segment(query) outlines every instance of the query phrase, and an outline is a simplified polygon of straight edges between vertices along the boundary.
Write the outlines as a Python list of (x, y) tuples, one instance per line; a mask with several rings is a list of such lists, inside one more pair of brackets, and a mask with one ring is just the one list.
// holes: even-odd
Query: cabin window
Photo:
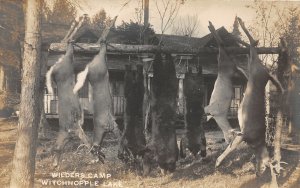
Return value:
[(123, 115), (125, 107), (124, 90), (124, 81), (119, 81), (115, 80), (110, 82), (110, 86), (111, 92), (113, 96), (113, 108), (114, 114), (115, 116), (119, 116)]
[(114, 96), (123, 96), (124, 94), (124, 82), (122, 81), (111, 81), (111, 91)]
[(240, 86), (233, 86), (234, 91), (233, 96), (233, 100), (232, 98), (229, 114), (229, 116), (236, 117), (237, 117), (238, 109), (242, 99), (242, 86), (238, 85)]
[(45, 94), (44, 95), (44, 110), (46, 114), (57, 114), (58, 112), (58, 99), (57, 94), (58, 96), (57, 89), (56, 85), (53, 84), (52, 86), (53, 88), (53, 94), (49, 94), (49, 92), (46, 87), (44, 91)]

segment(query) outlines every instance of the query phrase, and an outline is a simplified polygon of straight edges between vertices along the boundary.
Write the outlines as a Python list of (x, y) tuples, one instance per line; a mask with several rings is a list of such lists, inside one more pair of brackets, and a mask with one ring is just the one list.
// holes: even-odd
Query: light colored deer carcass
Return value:
[(77, 93), (84, 84), (86, 80), (91, 84), (93, 93), (92, 92), (93, 100), (93, 115), (94, 131), (93, 144), (91, 152), (92, 154), (97, 155), (100, 161), (104, 162), (105, 155), (101, 151), (101, 145), (104, 135), (107, 131), (112, 130), (116, 127), (115, 119), (111, 112), (112, 108), (112, 96), (110, 92), (109, 75), (106, 60), (106, 53), (107, 47), (105, 41), (110, 29), (114, 24), (117, 17), (115, 17), (113, 21), (107, 26), (103, 32), (101, 37), (98, 42), (100, 43), (100, 51), (86, 67), (85, 70), (78, 74), (77, 82), (73, 90), (74, 93)]
[(59, 131), (57, 139), (53, 150), (55, 154), (53, 165), (56, 166), (58, 165), (62, 150), (68, 140), (70, 133), (74, 132), (83, 141), (85, 145), (90, 146), (89, 141), (81, 127), (84, 121), (84, 117), (83, 110), (80, 105), (78, 95), (73, 93), (73, 88), (75, 84), (75, 80), (73, 50), (73, 46), (70, 42), (67, 47), (66, 54), (59, 59), (49, 70), (46, 75), (46, 83), (48, 91), (51, 95), (53, 93), (52, 80), (56, 83), (57, 87), (59, 106), (58, 104), (59, 126)]
[(249, 74), (246, 91), (238, 112), (238, 118), (241, 130), (241, 132), (237, 135), (233, 141), (216, 161), (216, 166), (219, 166), (226, 156), (232, 151), (244, 140), (250, 147), (254, 149), (255, 154), (257, 163), (256, 162), (256, 167), (257, 175), (262, 174), (269, 165), (270, 159), (269, 154), (266, 147), (265, 136), (266, 129), (265, 120), (265, 104), (264, 100), (265, 94), (265, 86), (270, 79), (280, 91), (283, 92), (282, 86), (276, 78), (272, 75), (271, 75), (267, 69), (262, 63), (258, 56), (257, 51), (255, 47), (258, 42), (254, 40), (245, 27), (244, 24), (240, 18), (238, 18), (239, 23), (246, 34), (250, 41), (250, 55), (248, 64)]
[(205, 113), (209, 115), (210, 118), (214, 118), (216, 122), (221, 129), (224, 135), (225, 140), (228, 144), (232, 139), (232, 128), (227, 118), (229, 109), (233, 95), (232, 77), (233, 77), (236, 70), (241, 71), (243, 75), (247, 76), (246, 75), (243, 70), (237, 67), (234, 61), (226, 52), (224, 48), (224, 44), (222, 40), (218, 35), (214, 27), (210, 21), (209, 24), (209, 29), (213, 35), (216, 40), (219, 49), (218, 62), (218, 75), (214, 85), (214, 88), (210, 100), (209, 105), (204, 108)]

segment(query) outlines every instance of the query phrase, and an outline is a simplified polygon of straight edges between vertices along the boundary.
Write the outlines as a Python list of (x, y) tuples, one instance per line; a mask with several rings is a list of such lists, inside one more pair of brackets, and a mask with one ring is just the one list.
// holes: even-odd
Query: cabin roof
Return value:
[[(207, 47), (212, 46), (216, 46), (214, 38), (211, 33), (210, 33), (202, 37), (201, 38), (175, 35), (160, 34), (156, 34), (157, 39), (162, 39), (162, 44), (169, 47), (176, 48), (185, 49)], [(48, 24), (43, 24), (42, 30), (43, 34), (43, 43), (51, 43), (60, 42), (65, 36), (70, 29), (69, 26), (60, 24), (46, 23)], [(91, 25), (89, 21), (85, 21), (82, 25), (75, 33), (73, 37), (74, 40), (77, 41), (85, 34), (89, 34), (92, 40), (90, 41), (94, 41), (96, 37), (97, 39), (101, 36), (102, 30)], [(220, 37), (224, 40), (225, 46), (236, 46), (237, 44), (233, 36), (223, 27), (216, 30)], [(126, 36), (122, 36), (118, 31), (118, 33), (112, 30), (107, 37), (107, 41), (114, 43), (118, 43), (122, 44), (126, 42)]]
[[(210, 33), (200, 38), (184, 36), (172, 35), (168, 35), (156, 34), (156, 35), (159, 39), (162, 38), (162, 42), (164, 46), (180, 49), (184, 49), (188, 50), (191, 49), (195, 49), (205, 47), (213, 47), (217, 46), (214, 38), (212, 34)], [(223, 27), (220, 28), (216, 30), (219, 35), (223, 40), (225, 44), (225, 46), (237, 46), (237, 43), (233, 36)]]
[(206, 37), (199, 38), (184, 36), (170, 35), (166, 35), (158, 34), (156, 35), (158, 39), (161, 39), (163, 45), (167, 47), (170, 47), (178, 49), (184, 49), (188, 50), (189, 49), (193, 49), (206, 46), (206, 45), (209, 41), (210, 40), (209, 37), (204, 36)]

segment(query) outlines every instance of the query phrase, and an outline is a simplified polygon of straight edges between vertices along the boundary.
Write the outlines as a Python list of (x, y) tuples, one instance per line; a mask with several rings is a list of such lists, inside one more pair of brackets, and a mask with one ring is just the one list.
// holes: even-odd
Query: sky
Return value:
[[(211, 21), (217, 29), (218, 28), (224, 26), (228, 31), (232, 31), (232, 26), (236, 15), (242, 18), (246, 24), (252, 22), (255, 17), (255, 11), (250, 8), (245, 7), (251, 4), (254, 0), (187, 0), (182, 6), (181, 4), (177, 17), (173, 24), (176, 25), (177, 21), (180, 17), (194, 16), (197, 15), (199, 22), (197, 32), (197, 36), (200, 37), (205, 35), (209, 33), (208, 27), (208, 21)], [(114, 17), (115, 15), (119, 15), (116, 24), (120, 24), (123, 20), (127, 22), (131, 20), (136, 21), (135, 8), (138, 8), (139, 2), (141, 0), (78, 0), (81, 4), (81, 8), (78, 9), (78, 15), (87, 14), (92, 17), (98, 10), (104, 9), (110, 17)], [(156, 33), (160, 33), (160, 21), (158, 12), (156, 7), (155, 0), (149, 0), (150, 13), (149, 21), (153, 26)], [(300, 5), (300, 0), (296, 1), (279, 1), (284, 6), (293, 2), (295, 2)], [(172, 34), (172, 26), (164, 33), (168, 34)], [(129, 1), (127, 5), (121, 9), (122, 5)], [(161, 3), (160, 0), (157, 1)]]

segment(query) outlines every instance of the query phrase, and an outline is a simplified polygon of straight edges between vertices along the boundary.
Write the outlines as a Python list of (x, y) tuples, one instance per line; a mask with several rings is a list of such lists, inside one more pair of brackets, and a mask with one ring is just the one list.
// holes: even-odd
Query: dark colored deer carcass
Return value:
[[(151, 87), (151, 94), (150, 98), (151, 104), (152, 129), (151, 134), (151, 140), (147, 147), (146, 153), (144, 155), (144, 160), (151, 160), (152, 157), (158, 164), (161, 169), (165, 172), (171, 172), (175, 170), (176, 166), (176, 162), (178, 158), (178, 151), (176, 139), (175, 120), (176, 122), (176, 109), (177, 107), (176, 100), (178, 89), (178, 81), (176, 75), (175, 66), (173, 62), (170, 54), (156, 53), (153, 65), (153, 79)], [(145, 173), (145, 167), (144, 170)]]
[[(185, 75), (184, 84), (185, 108), (185, 124), (186, 134), (185, 139), (187, 147), (195, 157), (201, 149), (201, 156), (204, 157), (206, 156), (206, 144), (205, 133), (203, 127), (203, 119), (204, 111), (203, 107), (204, 87), (202, 72), (202, 67), (198, 68), (198, 72), (193, 74), (191, 66), (188, 71)], [(182, 155), (184, 151), (181, 150)]]
[(120, 146), (118, 155), (120, 159), (125, 159), (128, 157), (135, 157), (141, 153), (141, 150), (145, 149), (146, 143), (144, 132), (143, 121), (143, 104), (144, 88), (143, 69), (143, 65), (136, 65), (137, 69), (133, 70), (131, 65), (126, 65), (125, 67), (124, 86), (126, 106), (124, 114), (124, 129), (120, 141)]

